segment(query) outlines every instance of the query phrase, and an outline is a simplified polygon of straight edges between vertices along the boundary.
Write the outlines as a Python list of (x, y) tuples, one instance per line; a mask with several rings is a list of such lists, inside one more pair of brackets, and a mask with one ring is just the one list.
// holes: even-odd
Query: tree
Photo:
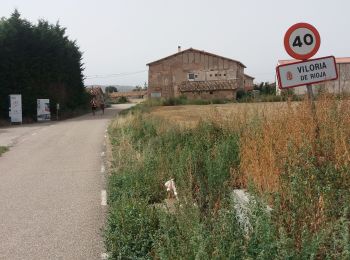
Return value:
[(105, 92), (108, 93), (118, 92), (118, 89), (114, 86), (108, 86), (105, 88)]
[(259, 90), (262, 95), (275, 95), (276, 93), (276, 86), (275, 84), (271, 84), (268, 82), (262, 82), (259, 84), (254, 84), (254, 90)]
[(137, 86), (131, 91), (142, 91), (142, 87), (141, 86)]
[(36, 114), (36, 98), (50, 98), (52, 107), (59, 102), (62, 110), (68, 109), (72, 110), (86, 105), (88, 99), (83, 82), (83, 73), (82, 55), (76, 42), (69, 40), (65, 33), (66, 29), (61, 27), (58, 23), (53, 25), (44, 20), (40, 20), (34, 25), (21, 17), (19, 11), (15, 10), (9, 19), (2, 18), (0, 22), (0, 104), (1, 112), (0, 117), (7, 117), (8, 107), (8, 94), (22, 94), (23, 116), (35, 118)]

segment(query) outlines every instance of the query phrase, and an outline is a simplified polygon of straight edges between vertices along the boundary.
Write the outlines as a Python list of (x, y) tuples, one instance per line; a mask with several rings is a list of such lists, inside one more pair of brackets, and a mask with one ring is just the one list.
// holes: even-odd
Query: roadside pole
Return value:
[(56, 105), (56, 119), (58, 122), (59, 114), (60, 105), (58, 102)]
[[(312, 118), (314, 122), (315, 126), (315, 138), (316, 140), (319, 139), (319, 126), (317, 118), (316, 110), (315, 99), (313, 91), (312, 86), (311, 84), (307, 84), (306, 87), (307, 87), (308, 99), (310, 107), (311, 112), (312, 114)], [(314, 149), (316, 148), (315, 146)]]
[(306, 86), (308, 95), (308, 99), (310, 103), (311, 110), (314, 115), (315, 116), (316, 116), (316, 112), (315, 99), (313, 91), (312, 86), (311, 84), (307, 84)]
[(308, 97), (310, 100), (314, 101), (314, 96), (312, 86), (311, 84), (307, 84), (306, 87), (307, 87)]

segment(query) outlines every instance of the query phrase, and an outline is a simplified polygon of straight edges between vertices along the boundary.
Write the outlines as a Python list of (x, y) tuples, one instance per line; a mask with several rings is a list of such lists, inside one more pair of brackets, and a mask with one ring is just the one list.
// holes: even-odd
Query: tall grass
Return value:
[[(241, 161), (240, 168), (242, 185), (247, 186), (251, 181), (261, 194), (267, 194), (271, 204), (275, 208), (274, 223), (277, 227), (281, 228), (291, 240), (295, 249), (301, 253), (305, 245), (316, 238), (318, 245), (316, 250), (318, 255), (337, 254), (337, 250), (332, 251), (326, 244), (334, 238), (334, 226), (348, 221), (347, 207), (350, 196), (349, 162), (350, 136), (350, 103), (345, 100), (338, 100), (324, 94), (316, 104), (316, 115), (313, 114), (307, 101), (295, 107), (290, 106), (280, 111), (276, 117), (270, 118), (260, 116), (258, 124), (248, 126), (241, 138)], [(348, 237), (348, 230), (344, 229), (344, 236)]]
[[(276, 110), (241, 111), (227, 116), (214, 111), (207, 117), (211, 120), (201, 122), (198, 126), (190, 128), (181, 127), (168, 120), (163, 120), (144, 113), (139, 109), (114, 121), (109, 130), (113, 147), (113, 168), (109, 181), (109, 195), (110, 211), (106, 233), (106, 244), (112, 259), (133, 258), (146, 259), (253, 259), (348, 258), (350, 251), (348, 202), (350, 198), (349, 149), (350, 141), (350, 103), (324, 95), (316, 104), (316, 116), (311, 112), (309, 103), (305, 101), (296, 105), (291, 103)], [(251, 228), (248, 233), (241, 226), (232, 197), (233, 188), (247, 188), (254, 198), (249, 206), (249, 221)], [(166, 195), (164, 183), (171, 178), (175, 180), (179, 194), (179, 201), (175, 202), (175, 210), (167, 210)], [(266, 203), (274, 209), (270, 212), (266, 210)]]

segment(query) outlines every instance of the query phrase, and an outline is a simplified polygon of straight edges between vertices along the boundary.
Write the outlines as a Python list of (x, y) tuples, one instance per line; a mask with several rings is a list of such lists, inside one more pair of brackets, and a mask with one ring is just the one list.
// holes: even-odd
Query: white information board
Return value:
[(37, 120), (40, 121), (48, 121), (51, 119), (50, 108), (50, 103), (49, 99), (37, 99)]
[(22, 123), (22, 103), (21, 96), (20, 94), (16, 94), (14, 95), (10, 95), (10, 103), (9, 116), (11, 120), (12, 123)]

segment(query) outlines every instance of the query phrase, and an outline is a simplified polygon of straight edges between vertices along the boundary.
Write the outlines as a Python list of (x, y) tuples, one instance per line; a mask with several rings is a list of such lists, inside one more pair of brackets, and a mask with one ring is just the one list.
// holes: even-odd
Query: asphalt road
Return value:
[(10, 260), (15, 259), (101, 259), (101, 255), (104, 251), (102, 232), (105, 210), (102, 193), (105, 188), (104, 175), (103, 171), (105, 131), (111, 118), (126, 105), (107, 109), (104, 116), (98, 112), (95, 116), (88, 115), (70, 120), (54, 123), (36, 124), (29, 126), (5, 128), (0, 128), (0, 145), (12, 145), (9, 152), (0, 157), (0, 259)]

